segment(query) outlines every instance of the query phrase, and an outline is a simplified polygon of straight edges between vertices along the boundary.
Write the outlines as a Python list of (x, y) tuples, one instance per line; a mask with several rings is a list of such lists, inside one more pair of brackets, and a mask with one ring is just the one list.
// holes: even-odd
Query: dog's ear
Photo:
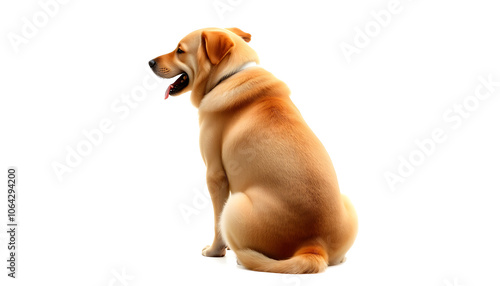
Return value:
[(206, 52), (211, 63), (217, 65), (227, 54), (234, 45), (235, 45), (232, 39), (225, 32), (219, 31), (202, 31), (202, 38), (205, 46)]
[(238, 28), (234, 27), (232, 28), (225, 28), (228, 30), (236, 34), (242, 38), (245, 42), (250, 42), (251, 40), (251, 34), (244, 32)]

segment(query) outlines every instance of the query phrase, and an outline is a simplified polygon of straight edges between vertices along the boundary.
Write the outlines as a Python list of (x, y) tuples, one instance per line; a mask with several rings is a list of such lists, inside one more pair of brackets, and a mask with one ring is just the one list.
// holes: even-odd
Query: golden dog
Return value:
[(174, 51), (151, 60), (148, 64), (158, 76), (165, 78), (179, 77), (166, 91), (165, 98), (191, 91), (191, 102), (199, 109), (200, 147), (202, 156), (207, 168), (206, 178), (213, 205), (215, 222), (215, 236), (212, 244), (201, 251), (204, 256), (223, 257), (228, 246), (234, 251), (240, 264), (251, 270), (282, 273), (317, 273), (325, 270), (327, 266), (342, 263), (357, 234), (357, 215), (349, 199), (340, 194), (336, 175), (330, 158), (322, 144), (308, 126), (289, 97), (290, 91), (286, 85), (261, 67), (251, 65), (259, 62), (256, 52), (246, 43), (250, 41), (251, 35), (236, 28), (225, 29), (209, 28), (192, 32), (180, 41)]

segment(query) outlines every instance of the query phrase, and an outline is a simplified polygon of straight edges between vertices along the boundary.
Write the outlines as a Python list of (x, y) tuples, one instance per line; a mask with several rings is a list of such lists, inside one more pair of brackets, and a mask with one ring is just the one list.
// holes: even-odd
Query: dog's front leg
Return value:
[(229, 196), (229, 187), (228, 180), (226, 174), (223, 170), (222, 167), (218, 168), (211, 168), (207, 166), (207, 184), (213, 205), (214, 213), (214, 222), (215, 234), (214, 239), (212, 245), (205, 247), (202, 251), (203, 256), (216, 257), (221, 257), (225, 255), (227, 246), (219, 231), (219, 224), (220, 216), (222, 212), (224, 206)]

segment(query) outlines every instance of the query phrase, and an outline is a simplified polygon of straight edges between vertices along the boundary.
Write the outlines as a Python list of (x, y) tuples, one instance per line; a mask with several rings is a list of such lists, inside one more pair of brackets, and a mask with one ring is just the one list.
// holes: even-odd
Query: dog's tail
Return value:
[(328, 256), (321, 246), (310, 246), (308, 247), (304, 247), (298, 250), (291, 258), (284, 260), (277, 260), (270, 258), (259, 252), (249, 249), (242, 249), (235, 252), (240, 263), (242, 265), (251, 270), (267, 272), (296, 274), (313, 273), (323, 272), (328, 266), (327, 262), (328, 260)]

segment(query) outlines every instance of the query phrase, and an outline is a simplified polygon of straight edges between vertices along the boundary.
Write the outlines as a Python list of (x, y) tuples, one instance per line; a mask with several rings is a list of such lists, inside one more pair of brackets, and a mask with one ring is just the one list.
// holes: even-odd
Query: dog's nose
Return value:
[(156, 61), (154, 60), (150, 60), (149, 63), (150, 68), (154, 68), (152, 67), (156, 66)]

